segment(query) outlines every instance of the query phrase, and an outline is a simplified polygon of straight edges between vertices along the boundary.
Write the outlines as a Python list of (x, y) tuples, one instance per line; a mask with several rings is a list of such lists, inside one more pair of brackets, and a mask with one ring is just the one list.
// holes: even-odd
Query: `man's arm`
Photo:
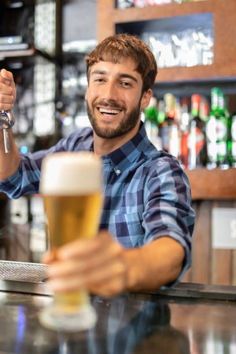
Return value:
[[(3, 132), (4, 131), (0, 130), (0, 180), (4, 180), (15, 173), (19, 165), (20, 161), (20, 156), (18, 150), (14, 141), (13, 134), (10, 128), (8, 131), (10, 142), (10, 153), (5, 153), (4, 149)], [(4, 69), (0, 70), (0, 110), (4, 110), (8, 111), (12, 110), (15, 102), (16, 93), (16, 89), (12, 73)]]
[(167, 236), (155, 240), (150, 243), (139, 248), (131, 249), (124, 249), (121, 245), (114, 241), (108, 232), (103, 231), (93, 240), (78, 240), (60, 248), (55, 252), (49, 253), (45, 256), (43, 261), (49, 264), (48, 274), (49, 278), (49, 286), (55, 291), (66, 291), (77, 290), (85, 288), (93, 293), (104, 296), (112, 296), (125, 291), (155, 291), (162, 286), (176, 280), (182, 268), (184, 257), (184, 251), (182, 246), (176, 241)]
[(131, 249), (124, 252), (124, 256), (127, 266), (127, 288), (131, 291), (154, 291), (162, 286), (175, 281), (180, 273), (183, 265), (184, 257), (184, 250), (180, 243), (167, 236), (163, 236), (140, 248), (136, 249)]

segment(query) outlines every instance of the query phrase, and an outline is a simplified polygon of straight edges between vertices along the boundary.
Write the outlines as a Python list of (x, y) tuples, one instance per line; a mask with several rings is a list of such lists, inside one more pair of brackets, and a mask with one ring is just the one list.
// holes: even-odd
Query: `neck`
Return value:
[(103, 156), (108, 154), (114, 151), (122, 146), (133, 138), (137, 133), (139, 129), (140, 123), (139, 123), (129, 132), (122, 136), (121, 136), (114, 138), (109, 139), (100, 137), (94, 132), (93, 131), (94, 139), (94, 152), (99, 156)]

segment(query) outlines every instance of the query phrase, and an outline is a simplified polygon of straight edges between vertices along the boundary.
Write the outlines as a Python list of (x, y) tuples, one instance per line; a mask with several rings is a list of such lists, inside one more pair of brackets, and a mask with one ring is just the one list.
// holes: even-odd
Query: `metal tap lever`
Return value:
[(0, 110), (0, 129), (4, 130), (3, 131), (3, 135), (4, 149), (5, 153), (9, 153), (10, 151), (10, 142), (8, 129), (12, 127), (14, 125), (15, 121), (13, 114), (9, 111)]

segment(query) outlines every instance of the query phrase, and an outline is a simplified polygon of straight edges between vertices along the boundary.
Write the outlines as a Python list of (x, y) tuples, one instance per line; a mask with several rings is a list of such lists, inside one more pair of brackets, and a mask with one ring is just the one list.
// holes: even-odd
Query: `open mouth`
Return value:
[(101, 107), (97, 107), (98, 110), (100, 114), (105, 115), (115, 116), (115, 115), (119, 114), (122, 110), (123, 109), (117, 108), (113, 108)]

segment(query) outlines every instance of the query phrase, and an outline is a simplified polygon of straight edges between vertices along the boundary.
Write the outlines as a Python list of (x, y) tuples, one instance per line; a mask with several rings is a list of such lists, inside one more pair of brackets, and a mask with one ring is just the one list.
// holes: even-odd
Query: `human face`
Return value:
[(100, 61), (92, 66), (89, 73), (89, 82), (86, 94), (86, 99), (89, 118), (96, 135), (105, 139), (117, 138), (128, 134), (129, 136), (136, 132), (139, 124), (141, 111), (148, 103), (151, 96), (147, 93), (142, 94), (142, 80), (141, 76), (135, 69), (135, 63), (129, 59), (125, 59), (119, 63), (115, 63), (104, 61)]

